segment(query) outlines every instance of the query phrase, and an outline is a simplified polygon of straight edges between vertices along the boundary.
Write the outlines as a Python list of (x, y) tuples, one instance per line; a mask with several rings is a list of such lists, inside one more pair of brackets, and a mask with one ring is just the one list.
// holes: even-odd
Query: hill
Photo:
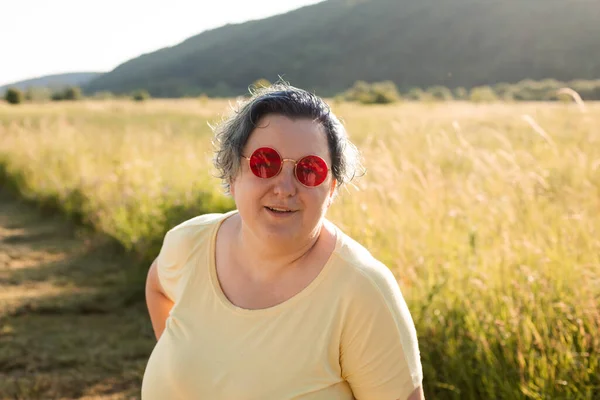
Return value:
[(21, 90), (25, 90), (31, 87), (45, 87), (59, 89), (68, 86), (80, 86), (86, 84), (95, 78), (99, 77), (103, 73), (95, 72), (79, 72), (77, 73), (69, 73), (49, 75), (35, 78), (12, 83), (0, 87), (0, 93), (4, 93), (5, 90), (11, 87), (15, 87)]
[(190, 38), (178, 45), (140, 56), (121, 65), (91, 82), (85, 92), (108, 90), (119, 93), (145, 87), (154, 96), (172, 97), (205, 93), (212, 95), (228, 95), (244, 93), (255, 79), (264, 78), (273, 81), (280, 76), (295, 85), (314, 90), (323, 95), (331, 95), (349, 87), (357, 80), (373, 81), (392, 80), (402, 89), (442, 85), (452, 88), (462, 86), (469, 88), (477, 85), (551, 78), (566, 81), (574, 79), (592, 79), (600, 77), (600, 1), (530, 0), (510, 1), (473, 0), (330, 0), (266, 19), (221, 27)]

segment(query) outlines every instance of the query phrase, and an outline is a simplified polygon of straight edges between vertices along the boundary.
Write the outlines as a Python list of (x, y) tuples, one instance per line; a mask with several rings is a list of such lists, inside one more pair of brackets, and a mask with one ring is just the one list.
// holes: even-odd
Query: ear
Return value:
[(228, 183), (229, 183), (229, 192), (231, 196), (231, 197), (235, 197), (235, 179), (230, 179)]
[(330, 190), (329, 189), (328, 207), (331, 206), (332, 203), (334, 199), (336, 191), (337, 181), (336, 179), (332, 179)]

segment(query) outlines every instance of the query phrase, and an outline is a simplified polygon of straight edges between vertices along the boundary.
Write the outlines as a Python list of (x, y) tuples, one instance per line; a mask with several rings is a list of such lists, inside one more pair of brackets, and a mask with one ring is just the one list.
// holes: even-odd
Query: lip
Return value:
[[(297, 210), (290, 209), (286, 207), (266, 206), (264, 206), (265, 211), (270, 215), (277, 218), (285, 218), (290, 217), (297, 213), (299, 211)], [(268, 208), (285, 209), (292, 210), (288, 212), (280, 212), (272, 211)]]
[(292, 212), (297, 211), (296, 209), (289, 207), (285, 206), (273, 205), (267, 205), (264, 207), (266, 207), (274, 209), (280, 209), (292, 211)]

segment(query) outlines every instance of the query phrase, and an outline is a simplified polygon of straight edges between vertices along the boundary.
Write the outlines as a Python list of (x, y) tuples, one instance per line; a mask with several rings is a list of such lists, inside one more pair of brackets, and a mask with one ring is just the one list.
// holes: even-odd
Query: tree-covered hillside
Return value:
[(280, 76), (295, 85), (314, 90), (323, 95), (330, 95), (348, 88), (357, 80), (373, 81), (392, 80), (401, 89), (439, 85), (455, 88), (533, 79), (551, 78), (566, 81), (574, 79), (594, 79), (600, 77), (600, 2), (596, 0), (349, 0), (329, 0), (318, 4), (262, 20), (226, 26), (199, 34), (174, 47), (162, 49), (126, 62), (114, 70), (94, 80), (85, 88), (87, 93), (106, 89), (118, 93), (144, 88), (156, 96), (178, 96), (205, 93), (215, 95), (232, 95), (246, 92), (249, 84), (261, 77), (274, 81)]
[(49, 75), (8, 84), (0, 87), (0, 94), (4, 93), (7, 88), (15, 88), (21, 90), (25, 90), (29, 88), (39, 88), (43, 87), (53, 89), (61, 89), (70, 86), (77, 86), (86, 84), (95, 78), (101, 75), (103, 73), (95, 72), (78, 72), (74, 73), (69, 73)]

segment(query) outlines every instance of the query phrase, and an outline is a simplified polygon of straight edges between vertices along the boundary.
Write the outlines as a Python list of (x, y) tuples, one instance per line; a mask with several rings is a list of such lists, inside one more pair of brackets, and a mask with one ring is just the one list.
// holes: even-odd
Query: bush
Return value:
[(453, 96), (451, 90), (446, 87), (438, 85), (431, 87), (427, 89), (427, 93), (431, 95), (435, 100), (448, 101), (449, 101), (453, 100)]
[(133, 93), (132, 96), (133, 100), (139, 102), (147, 100), (151, 97), (148, 91), (141, 89)]
[(45, 87), (28, 87), (24, 94), (25, 100), (35, 102), (44, 102), (50, 100), (51, 96), (51, 90)]
[(596, 80), (592, 80), (588, 81), (582, 80), (577, 80), (565, 83), (563, 87), (568, 87), (574, 90), (581, 96), (583, 100), (600, 100), (600, 79)]
[(82, 92), (80, 88), (75, 86), (70, 86), (72, 87), (68, 87), (64, 90), (64, 94), (63, 96), (64, 100), (68, 100), (72, 101), (79, 100), (83, 97)]
[(490, 102), (497, 101), (498, 97), (494, 90), (489, 86), (479, 86), (471, 89), (469, 99), (473, 102)]
[(18, 89), (14, 88), (9, 88), (6, 92), (4, 97), (6, 101), (10, 104), (19, 104), (23, 102), (24, 100), (24, 96), (22, 91)]
[(454, 98), (457, 100), (468, 100), (469, 98), (469, 93), (466, 88), (462, 87), (457, 87), (459, 88), (455, 88), (453, 92)]
[(422, 88), (414, 87), (416, 88), (412, 88), (403, 96), (406, 98), (411, 100), (420, 101), (429, 101), (433, 100), (433, 97), (428, 93), (421, 89)]
[(58, 91), (52, 93), (51, 98), (52, 101), (60, 101), (64, 100), (64, 93), (59, 91)]
[(542, 81), (524, 80), (515, 85), (514, 97), (516, 100), (529, 101), (540, 101), (557, 100), (557, 91), (563, 86), (559, 81), (547, 79)]
[(395, 84), (391, 81), (383, 81), (385, 82), (372, 83), (371, 87), (373, 94), (373, 102), (376, 104), (382, 104), (393, 103), (402, 99)]
[(517, 90), (515, 86), (507, 83), (498, 83), (492, 87), (498, 98), (504, 101), (515, 101), (515, 95), (514, 95)]
[(204, 105), (208, 103), (210, 99), (206, 94), (202, 93), (199, 97), (198, 95), (198, 99), (201, 104)]
[(92, 98), (98, 100), (110, 100), (115, 98), (115, 96), (112, 92), (108, 91), (100, 91), (93, 94)]
[(79, 100), (83, 97), (82, 92), (80, 88), (75, 86), (71, 86), (59, 91), (55, 91), (51, 96), (51, 101), (58, 101), (67, 100), (72, 101)]
[(395, 84), (390, 81), (377, 82), (370, 84), (363, 81), (357, 81), (352, 87), (341, 95), (346, 101), (350, 101), (359, 102), (363, 104), (387, 104), (399, 101), (401, 97)]
[(252, 92), (257, 89), (270, 87), (271, 86), (271, 82), (266, 79), (262, 78), (255, 80), (250, 87), (250, 91)]

